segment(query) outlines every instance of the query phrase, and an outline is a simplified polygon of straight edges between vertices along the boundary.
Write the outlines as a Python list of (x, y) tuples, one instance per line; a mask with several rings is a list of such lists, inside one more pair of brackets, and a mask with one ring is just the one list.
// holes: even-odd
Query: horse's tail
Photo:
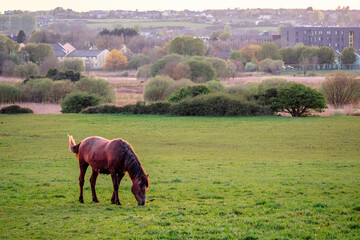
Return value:
[(78, 154), (80, 142), (79, 144), (75, 144), (75, 140), (74, 140), (73, 136), (72, 136), (68, 134), (69, 140), (69, 147), (70, 151), (76, 154)]

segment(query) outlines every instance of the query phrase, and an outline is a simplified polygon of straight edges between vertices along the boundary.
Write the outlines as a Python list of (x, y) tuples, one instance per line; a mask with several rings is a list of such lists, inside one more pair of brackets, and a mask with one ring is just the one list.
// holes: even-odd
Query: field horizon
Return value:
[[(0, 195), (0, 238), (6, 239), (185, 239), (357, 239), (360, 235), (360, 179), (359, 118), (354, 116), (297, 118), (271, 117), (176, 117), (171, 116), (100, 114), (96, 115), (74, 114), (48, 115), (22, 114), (20, 115), (0, 115), (0, 148), (1, 156)], [(75, 155), (69, 151), (67, 134), (73, 135), (77, 143), (88, 136), (100, 136), (110, 139), (121, 137), (131, 143), (149, 177), (150, 185), (147, 194), (147, 204), (139, 208), (130, 190), (131, 182), (127, 174), (119, 186), (120, 206), (111, 205), (112, 183), (109, 175), (100, 175), (96, 184), (99, 204), (92, 203), (89, 179), (92, 171), (89, 167), (85, 178), (84, 205), (78, 202), (79, 188), (78, 184), (79, 168)]]

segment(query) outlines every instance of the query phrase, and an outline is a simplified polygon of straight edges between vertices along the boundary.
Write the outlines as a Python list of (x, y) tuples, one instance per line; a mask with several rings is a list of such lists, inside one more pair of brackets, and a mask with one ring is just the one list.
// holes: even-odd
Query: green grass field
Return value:
[[(248, 239), (360, 239), (360, 117), (297, 118), (277, 117), (250, 117), (236, 118), (145, 116), (121, 115), (0, 115), (0, 239)], [(130, 190), (131, 182), (128, 176), (124, 177), (119, 190), (121, 206), (110, 205), (112, 186), (109, 175), (100, 175), (97, 182), (98, 204), (92, 203), (89, 180), (91, 171), (87, 172), (84, 190), (84, 205), (78, 202), (79, 187), (78, 182), (79, 168), (75, 155), (69, 151), (67, 133), (72, 134), (77, 142), (88, 136), (99, 135), (110, 139), (120, 137), (130, 142), (141, 160), (144, 168), (149, 175), (150, 186), (147, 194), (148, 204), (143, 207), (136, 206), (136, 201)]]

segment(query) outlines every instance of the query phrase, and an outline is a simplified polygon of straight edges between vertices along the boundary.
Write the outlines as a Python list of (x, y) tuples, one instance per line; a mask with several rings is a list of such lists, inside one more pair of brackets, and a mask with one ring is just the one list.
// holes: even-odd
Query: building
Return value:
[(68, 43), (64, 44), (56, 43), (58, 44), (51, 44), (52, 47), (55, 55), (60, 61), (62, 61), (68, 58), (76, 58), (81, 59), (86, 67), (87, 70), (94, 69), (102, 69), (103, 65), (105, 64), (105, 60), (110, 51), (106, 50), (79, 50), (75, 49), (72, 45)]
[(286, 46), (294, 47), (297, 43), (302, 43), (306, 46), (314, 46), (323, 47), (321, 46), (332, 47), (336, 51), (342, 52), (345, 47), (353, 47), (355, 51), (360, 52), (360, 27), (281, 27), (281, 47), (288, 47)]
[(103, 65), (105, 64), (105, 60), (108, 55), (110, 52), (107, 50), (76, 50), (76, 49), (70, 53), (65, 57), (70, 58), (76, 58), (81, 59), (86, 67), (87, 70), (94, 69), (102, 69)]
[(230, 37), (230, 41), (242, 45), (248, 45), (253, 44), (261, 46), (266, 42), (274, 42), (280, 49), (281, 45), (280, 35), (270, 35), (269, 33), (265, 32), (258, 35), (234, 35)]

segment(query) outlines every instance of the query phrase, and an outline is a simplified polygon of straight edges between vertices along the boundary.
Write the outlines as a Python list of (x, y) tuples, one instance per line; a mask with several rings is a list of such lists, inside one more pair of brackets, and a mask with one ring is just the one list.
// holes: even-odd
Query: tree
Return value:
[(26, 35), (24, 31), (22, 30), (20, 30), (17, 36), (17, 43), (25, 43), (26, 41)]
[(338, 71), (333, 74), (326, 76), (326, 80), (321, 84), (321, 91), (325, 96), (329, 104), (333, 104), (335, 108), (342, 108), (344, 105), (356, 102), (360, 99), (360, 79), (357, 79), (356, 75), (342, 71)]
[(99, 96), (87, 93), (81, 92), (75, 92), (69, 94), (60, 102), (62, 110), (60, 111), (63, 113), (77, 113), (84, 109), (88, 107), (95, 106), (99, 105), (99, 104), (101, 100)]
[(161, 73), (166, 64), (170, 62), (179, 62), (183, 60), (184, 58), (183, 56), (176, 54), (169, 54), (171, 55), (167, 55), (159, 59), (154, 63), (151, 66), (150, 73), (152, 77), (154, 77), (159, 73)]
[(192, 81), (197, 82), (204, 82), (209, 81), (214, 79), (216, 75), (216, 71), (215, 70), (211, 65), (210, 63), (203, 61), (195, 60), (191, 60), (186, 63), (189, 65), (190, 69), (190, 76)]
[(150, 61), (148, 57), (142, 54), (140, 54), (131, 58), (131, 59), (128, 63), (128, 69), (137, 69), (142, 66), (150, 63)]
[(144, 97), (145, 101), (150, 102), (165, 101), (170, 95), (173, 90), (172, 86), (174, 82), (174, 80), (168, 77), (162, 76), (156, 76), (158, 77), (151, 78), (146, 84), (144, 88)]
[(273, 60), (269, 58), (267, 58), (263, 60), (259, 63), (259, 70), (262, 71), (270, 73), (280, 72), (282, 68), (283, 64), (283, 61), (279, 60)]
[(317, 47), (306, 47), (301, 51), (300, 62), (304, 65), (305, 69), (307, 64), (313, 65), (312, 66), (312, 67), (314, 70), (316, 66), (319, 62), (319, 58), (318, 55), (319, 48)]
[(55, 56), (52, 46), (48, 44), (42, 43), (40, 43), (35, 47), (34, 52), (33, 59), (35, 63), (39, 64), (43, 61), (45, 57), (48, 57)]
[(294, 117), (299, 117), (311, 115), (311, 110), (318, 112), (322, 112), (326, 107), (327, 109), (325, 98), (321, 93), (316, 90), (298, 83), (293, 84), (285, 86), (279, 90), (277, 96), (274, 100), (272, 104), (272, 109), (276, 109), (280, 111), (284, 111), (291, 114)]
[(34, 63), (33, 62), (29, 62), (24, 64), (23, 64), (16, 67), (15, 70), (15, 75), (18, 77), (23, 78), (27, 78), (31, 76), (38, 76), (39, 74), (39, 70), (38, 66)]
[(113, 49), (106, 58), (105, 61), (105, 63), (103, 67), (106, 70), (121, 70), (126, 68), (127, 64), (127, 58), (119, 51), (115, 49)]
[(76, 72), (80, 73), (84, 71), (85, 69), (84, 63), (81, 59), (77, 58), (73, 58), (71, 59), (65, 59), (62, 63), (64, 72), (65, 71), (73, 70), (71, 71)]
[(258, 54), (261, 49), (262, 48), (258, 45), (250, 45), (241, 49), (240, 50), (243, 56), (246, 61), (247, 62), (251, 62), (253, 58), (259, 59), (258, 58)]
[(329, 47), (319, 47), (317, 55), (318, 55), (319, 63), (322, 69), (323, 67), (323, 65), (330, 65), (334, 63), (335, 61), (335, 54), (333, 48)]
[(32, 33), (30, 37), (29, 42), (34, 43), (57, 43), (59, 42), (61, 37), (60, 34), (57, 33), (52, 30), (40, 30), (42, 31), (37, 31)]
[(342, 65), (346, 65), (348, 70), (350, 67), (350, 65), (354, 64), (356, 61), (356, 54), (354, 48), (350, 47), (345, 47), (347, 48), (344, 48), (341, 54), (340, 60), (341, 58), (341, 63)]
[(258, 57), (261, 59), (270, 58), (274, 60), (280, 60), (281, 58), (280, 52), (279, 52), (278, 48), (275, 43), (269, 42), (265, 42), (262, 46), (259, 52), (258, 53)]
[(296, 54), (294, 48), (290, 47), (286, 47), (279, 50), (283, 60), (285, 64), (289, 64), (291, 65), (298, 64), (298, 61), (299, 59)]
[(199, 38), (194, 38), (190, 36), (179, 36), (181, 37), (177, 37), (170, 41), (169, 46), (168, 53), (170, 54), (175, 53), (181, 55), (196, 56), (203, 56), (204, 54), (205, 49), (203, 40)]
[(245, 62), (244, 57), (243, 59), (243, 55), (241, 51), (237, 51), (235, 50), (231, 52), (229, 58), (231, 60), (239, 61), (243, 63)]

